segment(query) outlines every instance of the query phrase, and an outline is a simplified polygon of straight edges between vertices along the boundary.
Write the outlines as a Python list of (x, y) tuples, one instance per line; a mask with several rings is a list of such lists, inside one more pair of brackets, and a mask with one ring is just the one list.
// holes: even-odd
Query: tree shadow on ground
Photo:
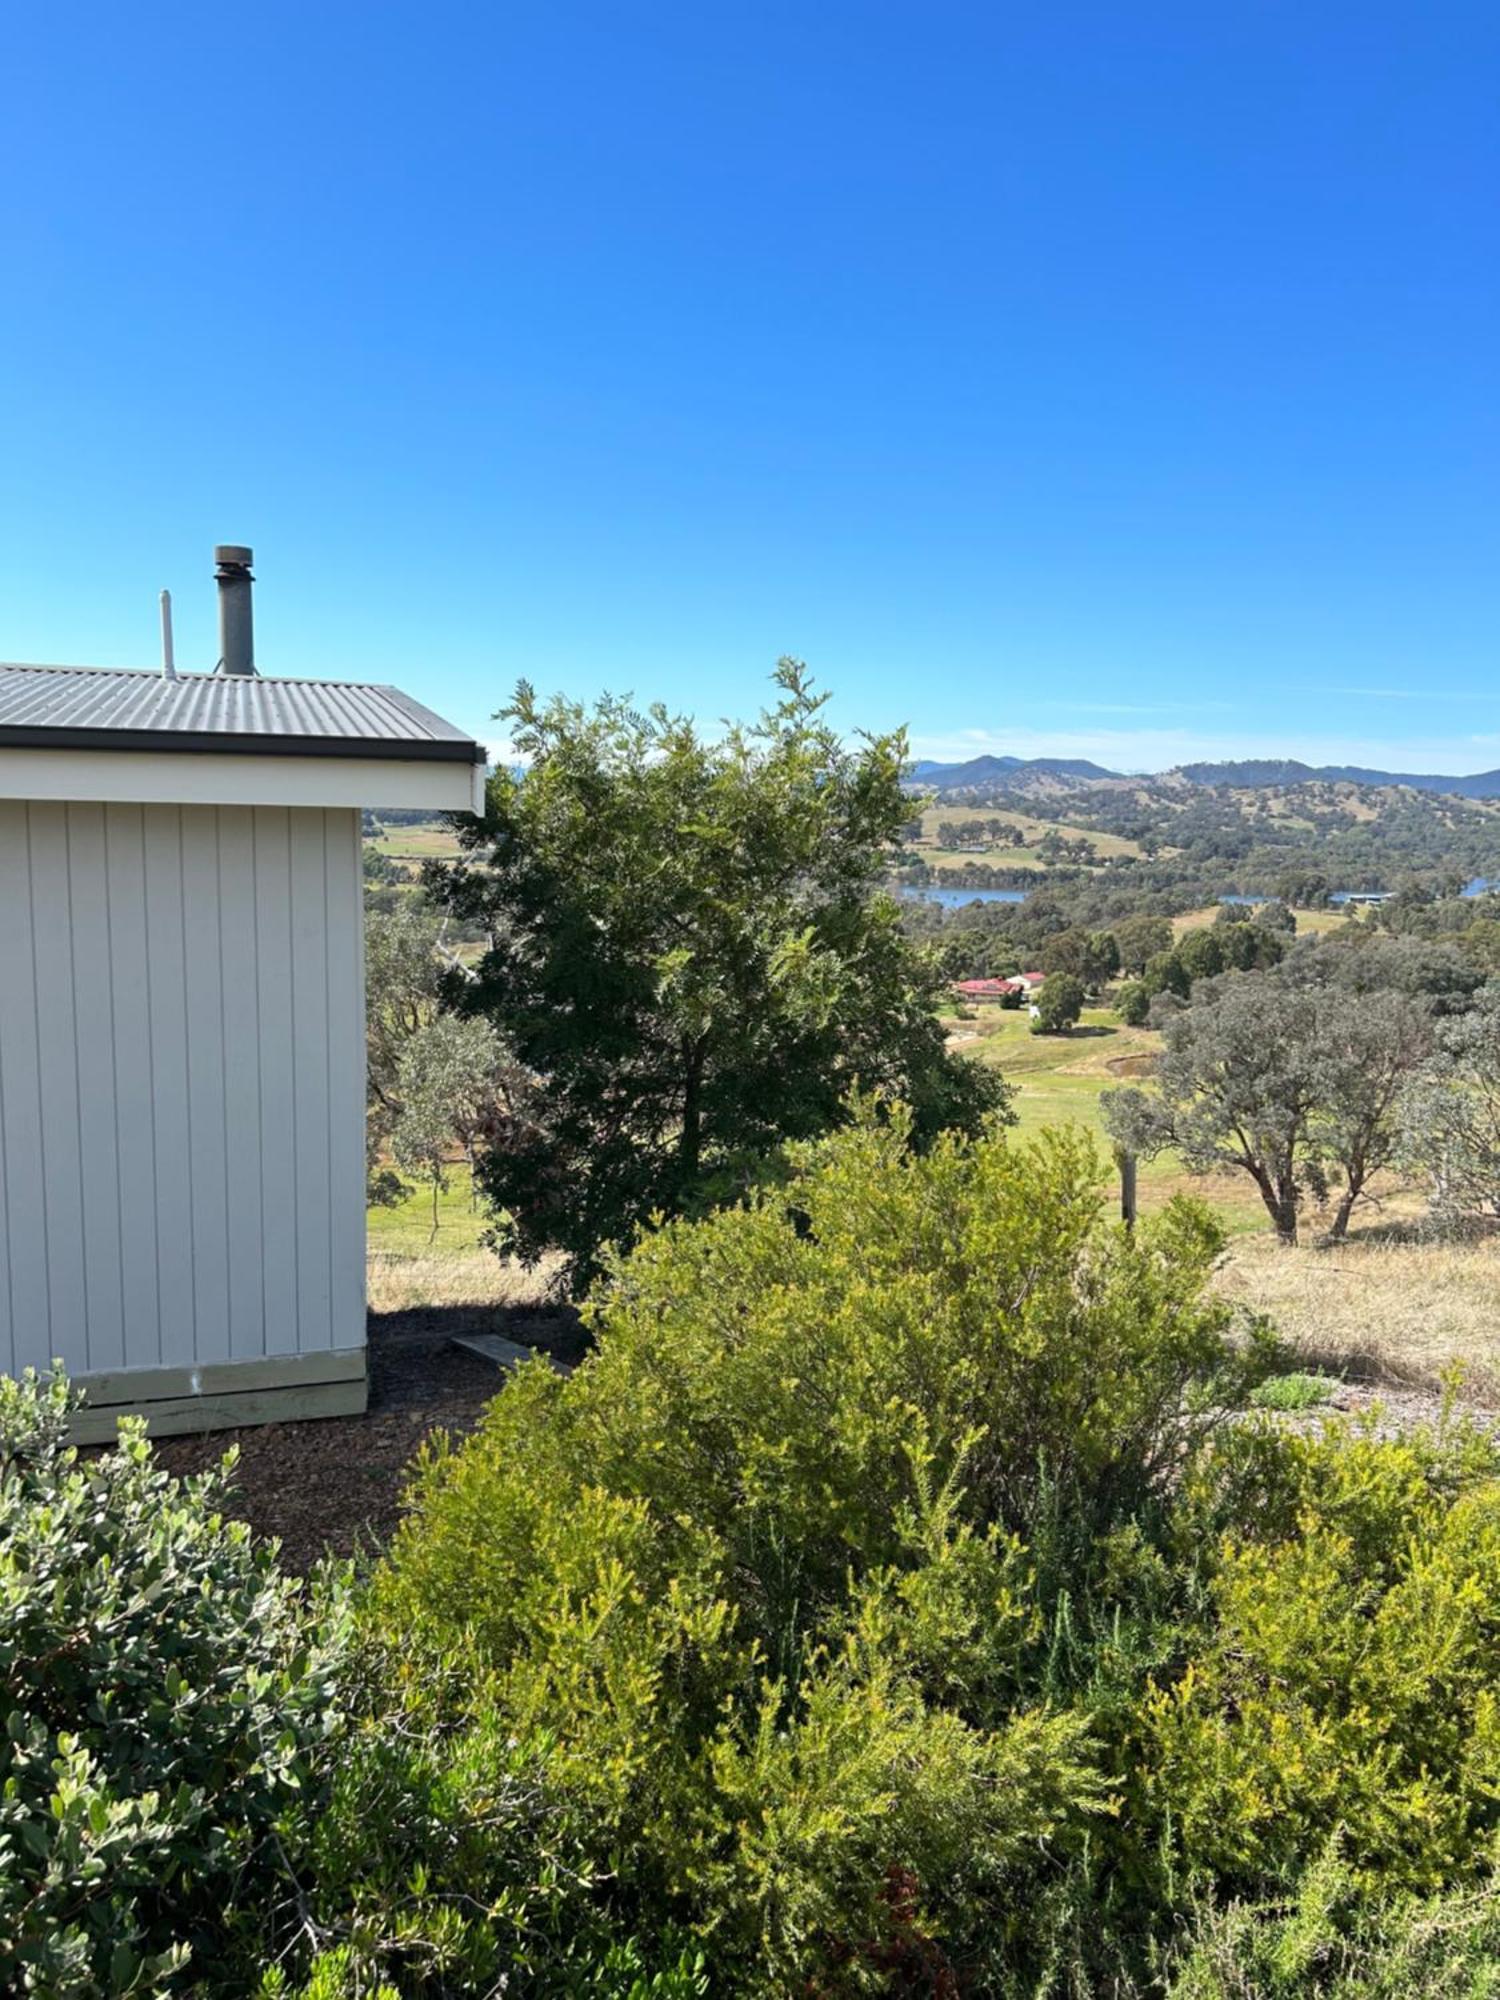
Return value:
[(1334, 1241), (1324, 1236), (1308, 1235), (1309, 1246), (1322, 1252), (1367, 1248), (1437, 1248), (1445, 1245), (1466, 1246), (1494, 1239), (1500, 1232), (1500, 1218), (1474, 1217), (1448, 1223), (1439, 1223), (1429, 1216), (1387, 1218), (1351, 1224), (1346, 1240)]

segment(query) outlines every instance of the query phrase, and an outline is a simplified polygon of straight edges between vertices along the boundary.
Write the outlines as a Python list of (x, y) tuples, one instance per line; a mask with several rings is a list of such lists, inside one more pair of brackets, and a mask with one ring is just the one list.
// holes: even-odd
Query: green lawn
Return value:
[(450, 1168), (448, 1189), (438, 1195), (438, 1234), (432, 1236), (433, 1210), (431, 1187), (420, 1188), (396, 1207), (370, 1207), (367, 1217), (367, 1245), (370, 1252), (391, 1256), (426, 1256), (430, 1254), (469, 1252), (479, 1247), (479, 1238), (487, 1220), (485, 1208), (471, 1206), (470, 1176), (465, 1165)]
[[(1160, 1037), (1150, 1030), (1125, 1027), (1108, 1008), (1087, 1008), (1078, 1027), (1063, 1036), (1034, 1036), (1025, 1012), (981, 1007), (973, 1020), (951, 1023), (955, 1037), (977, 1035), (979, 1039), (961, 1044), (965, 1053), (998, 1066), (1017, 1091), (1015, 1108), (1020, 1136), (1029, 1136), (1044, 1128), (1072, 1123), (1092, 1134), (1107, 1159), (1109, 1148), (1100, 1110), (1101, 1094), (1138, 1076), (1160, 1045)], [(1139, 1186), (1142, 1208), (1158, 1206), (1175, 1193), (1193, 1192), (1209, 1200), (1232, 1230), (1263, 1227), (1266, 1214), (1252, 1186), (1240, 1176), (1224, 1176), (1207, 1183), (1185, 1174), (1176, 1156), (1168, 1155), (1139, 1164)]]

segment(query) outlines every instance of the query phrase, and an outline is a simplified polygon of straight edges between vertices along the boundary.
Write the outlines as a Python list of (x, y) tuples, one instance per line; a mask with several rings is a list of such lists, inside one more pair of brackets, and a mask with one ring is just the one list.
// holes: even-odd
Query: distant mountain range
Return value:
[(1197, 784), (1249, 788), (1290, 786), (1313, 781), (1349, 782), (1360, 785), (1404, 787), (1425, 792), (1483, 799), (1500, 797), (1500, 770), (1468, 776), (1399, 773), (1354, 766), (1311, 767), (1294, 760), (1245, 760), (1216, 763), (1197, 763), (1180, 766), (1180, 775)]
[[(1278, 788), (1313, 782), (1340, 782), (1379, 787), (1404, 787), (1424, 792), (1480, 799), (1500, 798), (1500, 770), (1467, 776), (1401, 773), (1353, 766), (1311, 767), (1294, 759), (1188, 763), (1160, 776), (1205, 786), (1247, 789)], [(1092, 781), (1120, 780), (1127, 776), (1085, 760), (984, 755), (952, 765), (925, 759), (916, 763), (909, 782), (921, 788), (944, 791), (1045, 777)]]
[(963, 763), (947, 764), (921, 759), (913, 766), (913, 781), (935, 790), (954, 789), (1028, 775), (1064, 776), (1085, 780), (1115, 779), (1122, 775), (1086, 760), (1043, 758), (1025, 760), (1011, 756), (982, 755)]

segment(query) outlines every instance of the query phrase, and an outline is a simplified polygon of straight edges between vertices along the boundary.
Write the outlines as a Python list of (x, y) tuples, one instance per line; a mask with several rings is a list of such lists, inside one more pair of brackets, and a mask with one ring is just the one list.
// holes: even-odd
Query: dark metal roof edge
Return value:
[(468, 739), (412, 739), (300, 736), (142, 728), (78, 727), (0, 724), (0, 748), (42, 748), (213, 754), (246, 754), (368, 759), (384, 761), (439, 761), (487, 764), (485, 746)]

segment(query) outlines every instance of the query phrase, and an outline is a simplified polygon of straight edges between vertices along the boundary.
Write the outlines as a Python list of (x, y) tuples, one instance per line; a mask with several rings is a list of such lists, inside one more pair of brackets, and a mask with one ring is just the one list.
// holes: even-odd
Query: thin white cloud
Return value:
[(1404, 701), (1446, 701), (1472, 703), (1477, 699), (1472, 691), (1365, 687), (1334, 686), (1313, 688), (1307, 691), (1314, 694), (1347, 698)]

